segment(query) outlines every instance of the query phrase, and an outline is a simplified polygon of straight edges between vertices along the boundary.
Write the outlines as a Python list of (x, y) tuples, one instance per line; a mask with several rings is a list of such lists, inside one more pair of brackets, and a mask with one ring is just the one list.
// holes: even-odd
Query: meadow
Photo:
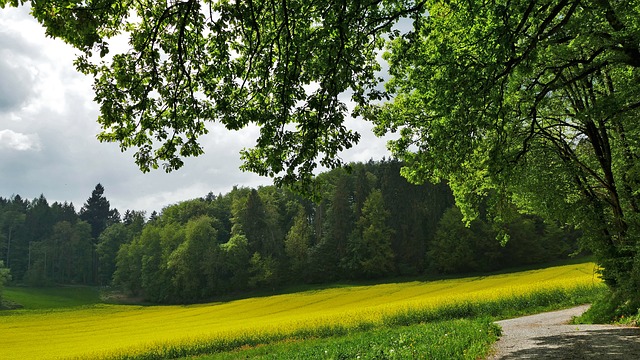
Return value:
[[(92, 294), (77, 295), (78, 305), (46, 308), (46, 303), (36, 301), (21, 310), (0, 312), (0, 359), (110, 358), (123, 359), (157, 359), (216, 353), (232, 358), (239, 355), (233, 351), (263, 351), (255, 357), (272, 356), (264, 353), (299, 354), (303, 351), (320, 351), (316, 358), (337, 358), (352, 355), (356, 343), (375, 344), (372, 339), (380, 338), (381, 349), (367, 350), (383, 351), (394, 348), (388, 342), (395, 344), (403, 337), (413, 334), (412, 343), (423, 347), (422, 354), (430, 347), (430, 338), (418, 334), (428, 333), (440, 339), (453, 330), (469, 327), (471, 332), (488, 334), (477, 341), (463, 342), (458, 358), (478, 358), (486, 351), (498, 332), (485, 317), (500, 318), (550, 308), (569, 306), (587, 301), (602, 287), (592, 263), (582, 263), (521, 272), (433, 281), (417, 281), (358, 286), (348, 285), (286, 294), (249, 298), (224, 302), (181, 306), (152, 306), (108, 304), (92, 301)], [(15, 301), (21, 290), (8, 289), (5, 295)], [(435, 326), (433, 332), (425, 331), (424, 326)], [(343, 355), (331, 355), (328, 350), (337, 351)], [(462, 318), (481, 319), (477, 321), (457, 320)], [(326, 341), (333, 342), (327, 348)], [(445, 358), (435, 355), (430, 358)]]

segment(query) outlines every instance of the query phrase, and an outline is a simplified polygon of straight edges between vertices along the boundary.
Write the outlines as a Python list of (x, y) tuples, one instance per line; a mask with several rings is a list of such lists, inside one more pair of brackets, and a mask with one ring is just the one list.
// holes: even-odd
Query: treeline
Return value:
[[(386, 160), (381, 162), (360, 163), (321, 174), (317, 180), (318, 201), (313, 202), (286, 190), (270, 186), (253, 189), (237, 187), (225, 195), (212, 194), (166, 207), (159, 215), (154, 213), (147, 221), (143, 212), (127, 210), (122, 218), (117, 210), (111, 209), (100, 184), (77, 214), (72, 204), (48, 204), (44, 196), (32, 201), (22, 200), (19, 196), (0, 200), (2, 255), (16, 280), (35, 285), (58, 283), (113, 284), (155, 302), (166, 303), (199, 301), (228, 293), (300, 283), (317, 283), (348, 279), (352, 280), (429, 273), (450, 273), (495, 270), (510, 266), (543, 262), (565, 257), (576, 250), (578, 234), (533, 216), (514, 215), (511, 222), (498, 229), (482, 217), (465, 227), (447, 184), (413, 186), (400, 176), (401, 163)], [(508, 234), (510, 239), (504, 247), (496, 239), (497, 231)]]
[(107, 229), (116, 224), (129, 227), (131, 236), (128, 241), (132, 240), (133, 236), (141, 231), (145, 220), (144, 213), (135, 211), (126, 211), (123, 219), (117, 209), (111, 209), (109, 202), (103, 195), (104, 187), (98, 183), (85, 204), (77, 212), (73, 204), (65, 202), (49, 204), (44, 195), (29, 201), (16, 194), (8, 199), (0, 197), (0, 258), (10, 270), (13, 280), (36, 286), (55, 284), (84, 284), (93, 285), (110, 283), (113, 271), (106, 265), (114, 263), (116, 250), (111, 255), (101, 236)]
[[(446, 184), (417, 186), (409, 184), (400, 174), (401, 164), (395, 161), (385, 161), (377, 163), (352, 164), (350, 169), (336, 169), (318, 176), (319, 201), (311, 202), (288, 191), (269, 186), (256, 189), (236, 188), (227, 194), (186, 201), (166, 208), (155, 220), (147, 223), (139, 237), (122, 246), (117, 257), (114, 283), (124, 287), (132, 293), (144, 295), (150, 301), (165, 303), (205, 300), (223, 294), (261, 288), (271, 289), (284, 285), (300, 283), (315, 283), (431, 273), (451, 273), (496, 270), (505, 267), (543, 262), (565, 257), (576, 250), (577, 234), (535, 217), (514, 214), (510, 222), (498, 229), (482, 216), (467, 227), (462, 222), (462, 215), (455, 206), (451, 192)], [(504, 247), (496, 240), (499, 230), (511, 238)]]

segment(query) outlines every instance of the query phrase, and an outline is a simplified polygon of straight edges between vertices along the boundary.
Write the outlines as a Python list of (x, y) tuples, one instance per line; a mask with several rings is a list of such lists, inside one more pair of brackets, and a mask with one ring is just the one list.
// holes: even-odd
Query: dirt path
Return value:
[(570, 318), (581, 314), (587, 309), (588, 305), (559, 311), (545, 313), (497, 322), (503, 329), (503, 335), (494, 347), (494, 355), (488, 358), (492, 360), (531, 359), (554, 359), (573, 360), (582, 359), (615, 360), (640, 359), (640, 328), (625, 327), (606, 325), (569, 325)]

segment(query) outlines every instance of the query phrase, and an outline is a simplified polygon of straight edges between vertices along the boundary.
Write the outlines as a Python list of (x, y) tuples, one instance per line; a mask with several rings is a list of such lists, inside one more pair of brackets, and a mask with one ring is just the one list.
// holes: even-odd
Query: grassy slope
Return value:
[(60, 308), (67, 308), (97, 304), (101, 302), (98, 288), (84, 287), (70, 287), (33, 288), (21, 287), (9, 287), (5, 289), (4, 296), (8, 299), (23, 306), (27, 310), (51, 309)]
[[(394, 328), (399, 324), (415, 324), (443, 313), (445, 318), (475, 315), (488, 309), (469, 307), (469, 304), (493, 302), (492, 308), (503, 307), (499, 299), (537, 289), (598, 283), (593, 274), (593, 264), (578, 264), (511, 274), (427, 282), (414, 282), (363, 286), (341, 287), (297, 293), (239, 300), (221, 303), (186, 306), (132, 306), (99, 304), (88, 307), (93, 298), (87, 294), (74, 297), (81, 307), (51, 310), (25, 310), (9, 312), (0, 317), (0, 359), (56, 358), (60, 356), (85, 358), (89, 356), (145, 353), (155, 358), (212, 352), (286, 340), (329, 337), (336, 334), (349, 335), (345, 340), (347, 344), (358, 336), (381, 338), (385, 336), (365, 334)], [(53, 304), (54, 293), (32, 302), (29, 307), (42, 309), (47, 304)], [(530, 300), (525, 298), (515, 305), (527, 307)], [(544, 304), (558, 302), (555, 295)], [(33, 339), (48, 339), (42, 342), (34, 342)]]

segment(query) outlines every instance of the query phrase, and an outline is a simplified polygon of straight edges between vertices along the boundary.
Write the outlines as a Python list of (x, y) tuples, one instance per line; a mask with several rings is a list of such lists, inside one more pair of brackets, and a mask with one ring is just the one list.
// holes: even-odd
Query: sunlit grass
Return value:
[(398, 327), (385, 327), (357, 332), (345, 336), (297, 341), (288, 341), (249, 348), (242, 348), (234, 351), (219, 353), (198, 357), (199, 360), (273, 359), (283, 360), (302, 359), (411, 359), (448, 360), (463, 359), (474, 360), (484, 358), (491, 345), (497, 340), (501, 329), (488, 318), (466, 319), (448, 320)]
[(569, 289), (589, 289), (601, 283), (594, 274), (595, 264), (585, 263), (517, 273), (426, 282), (413, 282), (336, 288), (239, 300), (222, 303), (184, 306), (142, 306), (101, 304), (77, 308), (46, 311), (15, 311), (0, 317), (0, 359), (33, 359), (115, 357), (159, 358), (230, 350), (246, 345), (250, 346), (288, 339), (318, 338), (389, 325), (414, 324), (434, 318), (445, 319), (485, 313), (489, 315), (504, 307), (535, 307), (534, 301), (541, 301), (540, 306), (570, 295)]

